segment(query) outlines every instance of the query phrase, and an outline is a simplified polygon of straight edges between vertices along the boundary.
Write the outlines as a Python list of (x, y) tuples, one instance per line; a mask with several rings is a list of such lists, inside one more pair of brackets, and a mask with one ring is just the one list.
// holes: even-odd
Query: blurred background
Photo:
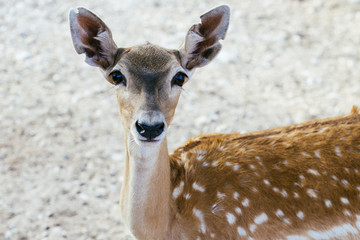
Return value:
[(182, 42), (188, 29), (200, 20), (200, 15), (221, 4), (228, 4), (231, 8), (231, 24), (220, 55), (209, 65), (199, 70), (185, 86), (168, 138), (170, 151), (194, 135), (212, 132), (246, 132), (290, 124), (318, 118), (347, 114), (353, 105), (360, 105), (360, 0), (237, 0), (221, 1), (121, 0), (72, 1), (66, 0), (0, 0), (0, 239), (28, 240), (37, 239), (128, 239), (120, 218), (118, 205), (124, 162), (124, 143), (114, 88), (104, 80), (99, 70), (84, 63), (84, 56), (77, 55), (72, 45), (68, 20), (69, 9), (79, 6), (86, 7), (102, 18), (112, 31), (118, 47), (127, 47), (148, 41), (169, 48), (177, 48)]

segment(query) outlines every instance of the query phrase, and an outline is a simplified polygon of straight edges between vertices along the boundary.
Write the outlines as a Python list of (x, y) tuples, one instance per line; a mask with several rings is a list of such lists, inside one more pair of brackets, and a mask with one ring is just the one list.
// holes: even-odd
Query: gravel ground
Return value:
[[(123, 136), (113, 87), (104, 80), (98, 70), (83, 63), (84, 56), (78, 56), (73, 48), (69, 32), (68, 13), (71, 7), (84, 6), (97, 14), (111, 27), (117, 46), (126, 47), (148, 41), (169, 48), (178, 48), (191, 24), (198, 23), (201, 14), (224, 2), (215, 1), (125, 0), (70, 1), (50, 0), (0, 0), (0, 50), (1, 54), (0, 77), (0, 239), (128, 239), (119, 215), (118, 201), (121, 187), (124, 162)], [(215, 61), (205, 68), (199, 70), (185, 88), (168, 139), (170, 151), (174, 149), (190, 137), (200, 133), (215, 132), (245, 132), (348, 113), (353, 105), (360, 105), (360, 0), (310, 0), (306, 1), (288, 0), (230, 0), (226, 3), (232, 7), (231, 25), (221, 53)]]

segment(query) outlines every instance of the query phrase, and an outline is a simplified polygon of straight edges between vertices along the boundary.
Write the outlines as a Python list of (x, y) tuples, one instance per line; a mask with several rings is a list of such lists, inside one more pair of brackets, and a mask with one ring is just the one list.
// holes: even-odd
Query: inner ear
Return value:
[(213, 58), (214, 59), (221, 49), (221, 45), (219, 40), (224, 39), (228, 28), (230, 15), (230, 10), (228, 6), (221, 6), (216, 8), (201, 16), (201, 23), (193, 25), (188, 32), (185, 41), (184, 48), (180, 50), (181, 54), (181, 58), (182, 66), (187, 69), (190, 70), (194, 68), (203, 66), (210, 62)]
[(113, 64), (117, 50), (117, 47), (112, 38), (112, 35), (110, 30), (103, 21), (91, 12), (83, 8), (78, 8), (77, 12), (74, 10), (70, 11), (70, 25), (73, 42), (76, 51), (79, 54), (86, 53), (86, 61), (89, 65), (100, 67), (103, 69), (105, 69)]

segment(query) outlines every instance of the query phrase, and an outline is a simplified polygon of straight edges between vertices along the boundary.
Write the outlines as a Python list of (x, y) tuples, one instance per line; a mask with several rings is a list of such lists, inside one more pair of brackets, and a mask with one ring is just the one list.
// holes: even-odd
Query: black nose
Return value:
[(161, 123), (156, 124), (152, 125), (148, 125), (144, 123), (139, 123), (138, 120), (135, 124), (137, 132), (142, 136), (146, 138), (147, 140), (151, 140), (155, 138), (161, 134), (164, 130), (164, 126), (165, 126), (163, 122)]

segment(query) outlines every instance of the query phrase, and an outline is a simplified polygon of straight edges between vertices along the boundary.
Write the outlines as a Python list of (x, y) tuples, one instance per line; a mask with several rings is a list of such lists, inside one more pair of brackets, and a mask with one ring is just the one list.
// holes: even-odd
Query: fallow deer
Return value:
[(224, 39), (229, 23), (230, 9), (226, 6), (220, 6), (201, 16), (201, 23), (193, 25), (186, 35), (184, 45), (178, 50), (169, 50), (149, 43), (129, 48), (118, 48), (114, 42), (109, 28), (94, 14), (83, 8), (70, 11), (70, 24), (73, 43), (78, 54), (86, 53), (86, 63), (100, 68), (109, 82), (117, 86), (116, 90), (125, 137), (126, 153), (124, 180), (121, 192), (120, 205), (123, 221), (136, 239), (156, 240), (183, 239), (193, 240), (208, 239), (228, 240), (239, 239), (286, 239), (290, 240), (321, 239), (360, 239), (360, 115), (356, 106), (349, 115), (245, 134), (213, 134), (194, 137), (169, 156), (168, 152), (166, 134), (173, 117), (183, 85), (197, 68), (203, 66), (212, 60), (221, 49), (220, 40)]

